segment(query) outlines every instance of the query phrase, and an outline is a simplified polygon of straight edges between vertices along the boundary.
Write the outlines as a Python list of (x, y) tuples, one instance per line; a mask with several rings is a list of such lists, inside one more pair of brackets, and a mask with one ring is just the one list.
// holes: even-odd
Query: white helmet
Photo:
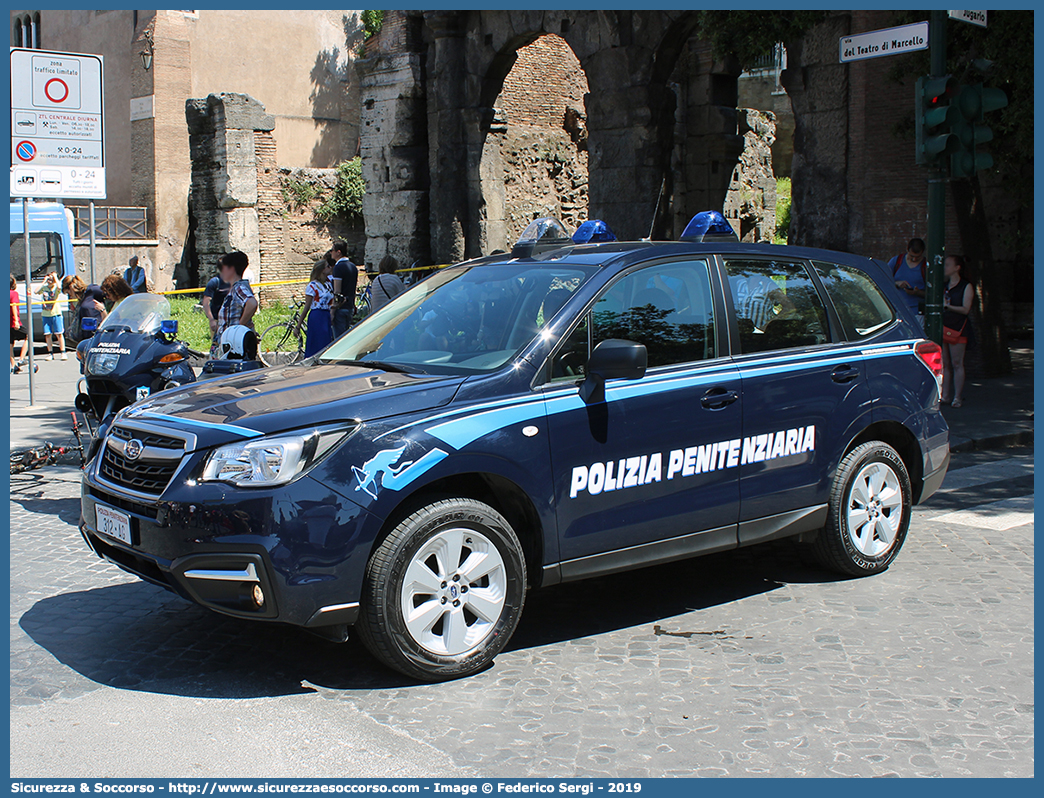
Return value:
[(234, 325), (225, 330), (219, 339), (220, 359), (236, 359), (251, 360), (256, 359), (257, 347), (257, 337), (254, 331), (243, 325)]

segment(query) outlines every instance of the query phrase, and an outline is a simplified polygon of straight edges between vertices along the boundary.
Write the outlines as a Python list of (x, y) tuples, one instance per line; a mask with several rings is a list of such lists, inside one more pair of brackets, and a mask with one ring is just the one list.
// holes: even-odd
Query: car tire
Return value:
[(895, 558), (904, 543), (910, 522), (912, 503), (911, 482), (905, 465), (895, 449), (880, 441), (870, 441), (856, 447), (843, 458), (834, 477), (829, 503), (826, 525), (813, 543), (812, 550), (818, 562), (825, 567), (851, 576), (866, 576), (884, 571)]
[(521, 546), (509, 523), (494, 508), (471, 498), (451, 498), (431, 502), (399, 522), (374, 551), (367, 566), (357, 630), (369, 651), (387, 666), (422, 681), (439, 681), (468, 676), (485, 668), (501, 652), (515, 630), (523, 607), (526, 587), (526, 568)]

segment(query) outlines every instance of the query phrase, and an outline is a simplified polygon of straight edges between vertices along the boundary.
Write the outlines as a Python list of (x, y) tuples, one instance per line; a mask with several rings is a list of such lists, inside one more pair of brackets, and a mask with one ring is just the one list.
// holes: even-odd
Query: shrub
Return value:
[(365, 182), (362, 176), (361, 165), (361, 157), (357, 156), (336, 166), (337, 174), (337, 183), (332, 193), (316, 210), (315, 214), (318, 219), (326, 221), (339, 217), (350, 221), (362, 216), (362, 199), (365, 192)]
[(788, 242), (789, 229), (791, 218), (791, 178), (777, 178), (776, 227), (773, 243), (786, 245)]

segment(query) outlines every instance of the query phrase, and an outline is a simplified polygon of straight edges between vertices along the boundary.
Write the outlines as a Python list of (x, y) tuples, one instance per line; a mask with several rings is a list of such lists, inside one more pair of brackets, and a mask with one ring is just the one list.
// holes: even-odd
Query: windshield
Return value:
[(125, 298), (116, 305), (98, 328), (104, 330), (122, 327), (134, 332), (153, 333), (159, 331), (161, 322), (172, 317), (169, 302), (165, 297), (153, 294), (135, 294)]
[(513, 263), (454, 267), (440, 271), (404, 293), (341, 337), (318, 357), (321, 362), (350, 361), (379, 362), (410, 372), (441, 374), (467, 374), (487, 372), (501, 367), (530, 342), (545, 324), (550, 321), (572, 295), (595, 271), (595, 267), (534, 264)]

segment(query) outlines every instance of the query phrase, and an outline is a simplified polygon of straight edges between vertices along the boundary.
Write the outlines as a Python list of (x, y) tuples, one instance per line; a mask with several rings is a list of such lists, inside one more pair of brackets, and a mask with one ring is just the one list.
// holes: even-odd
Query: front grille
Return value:
[(176, 592), (164, 573), (154, 562), (117, 547), (111, 545), (100, 535), (92, 534), (92, 543), (97, 553), (113, 562), (125, 570), (142, 579), (171, 591)]
[(144, 446), (158, 448), (183, 450), (185, 441), (177, 438), (120, 427), (115, 427), (109, 432), (110, 436), (126, 441), (136, 438), (142, 442)]
[(142, 460), (131, 461), (118, 454), (108, 445), (105, 449), (100, 471), (105, 480), (115, 485), (139, 492), (158, 495), (162, 493), (178, 468), (180, 461), (175, 460), (150, 462)]
[(89, 490), (90, 495), (104, 504), (116, 507), (129, 512), (155, 520), (159, 517), (157, 508), (124, 499), (113, 494), (91, 487)]

